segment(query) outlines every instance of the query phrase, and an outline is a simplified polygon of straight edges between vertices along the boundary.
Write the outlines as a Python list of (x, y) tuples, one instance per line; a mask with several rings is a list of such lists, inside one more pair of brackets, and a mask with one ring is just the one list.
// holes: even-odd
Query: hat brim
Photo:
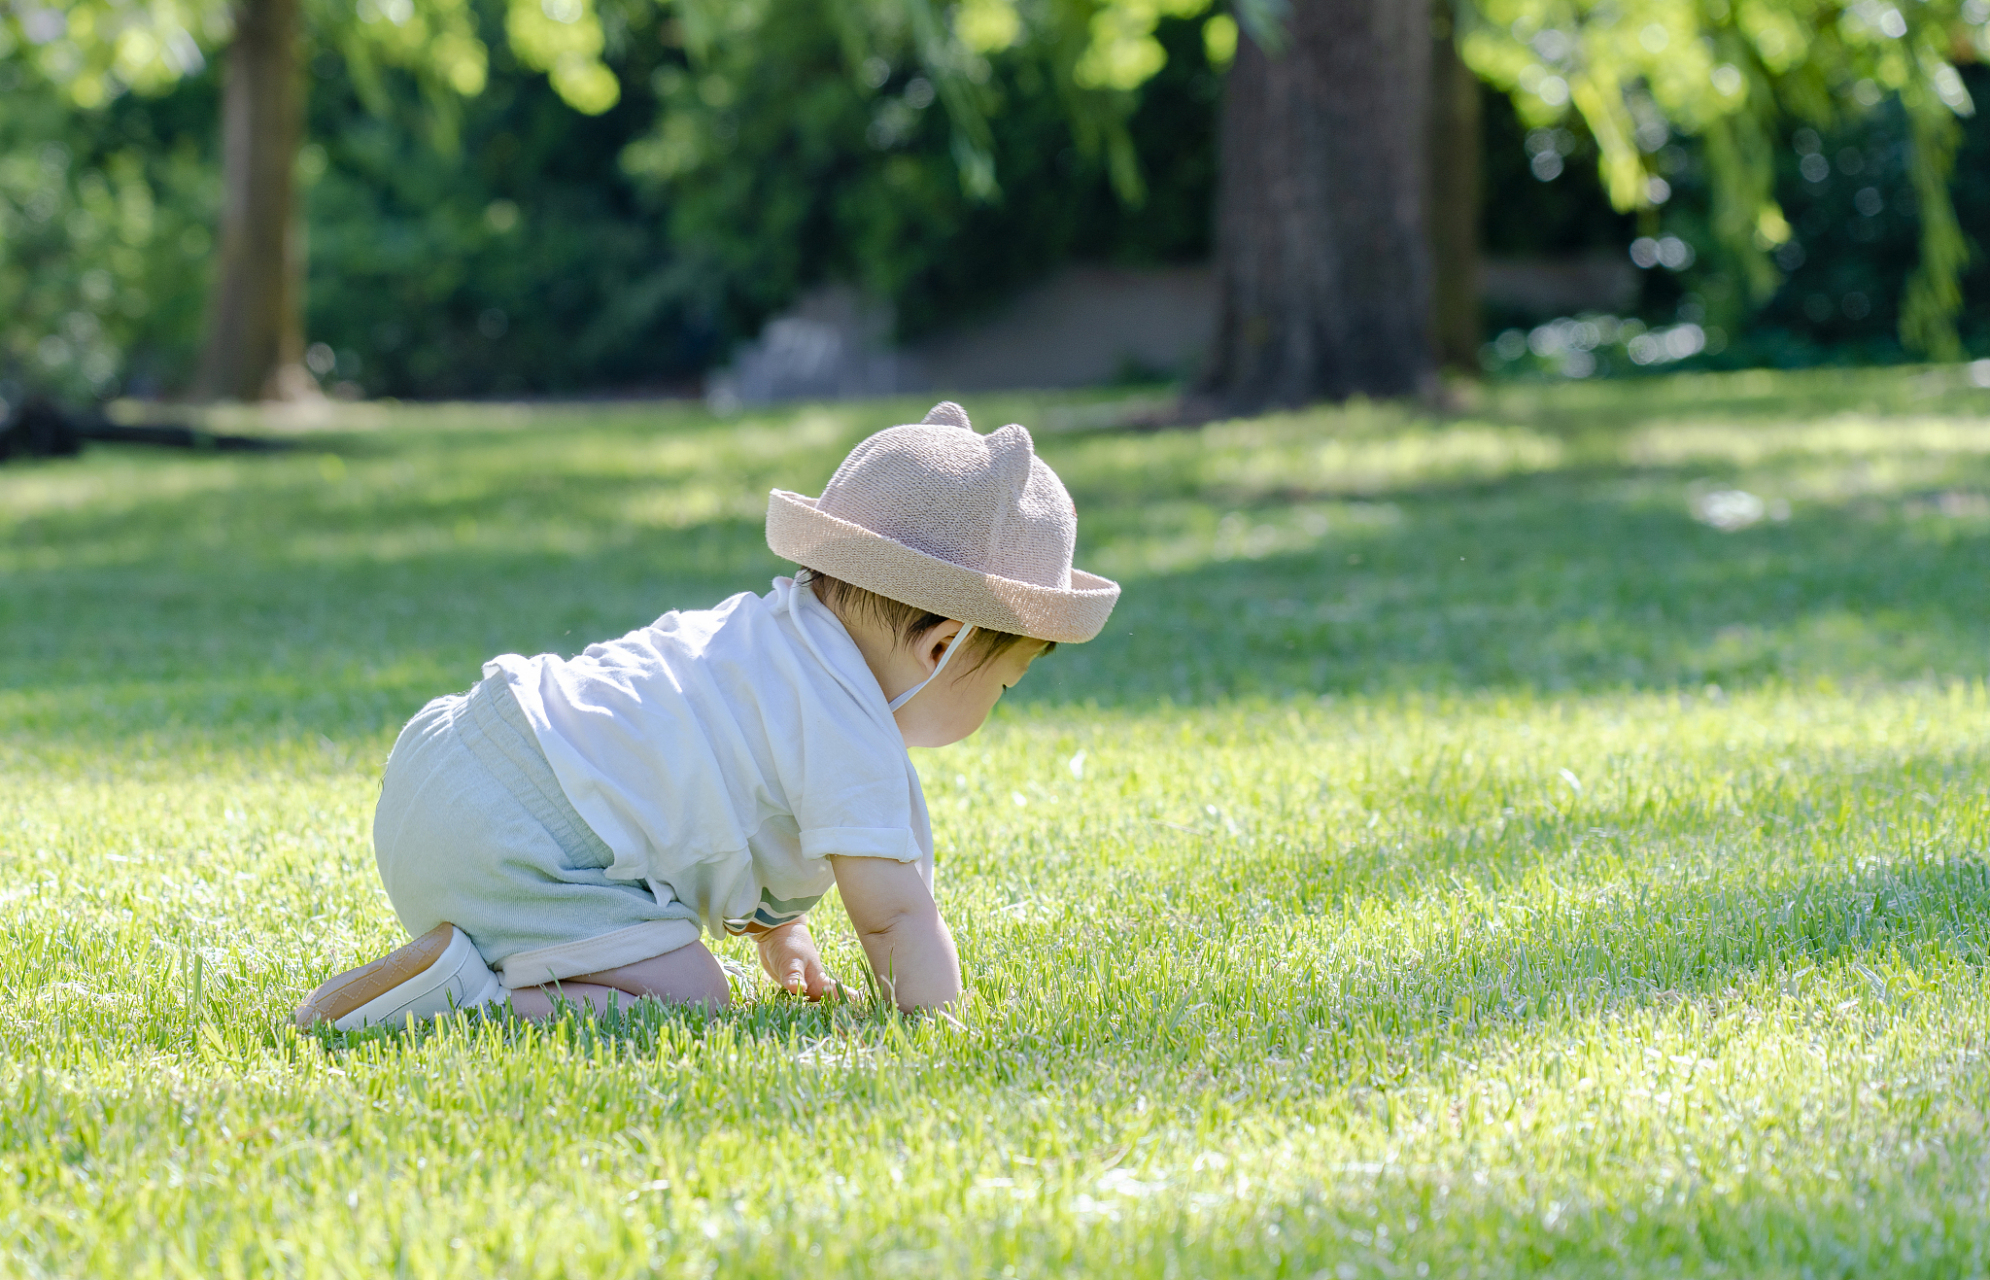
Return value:
[(969, 569), (912, 548), (869, 529), (818, 510), (815, 499), (779, 489), (771, 491), (766, 529), (768, 545), (780, 557), (894, 600), (981, 628), (1062, 643), (1088, 642), (1102, 630), (1121, 592), (1117, 583), (1073, 568), (1070, 588), (1047, 587)]

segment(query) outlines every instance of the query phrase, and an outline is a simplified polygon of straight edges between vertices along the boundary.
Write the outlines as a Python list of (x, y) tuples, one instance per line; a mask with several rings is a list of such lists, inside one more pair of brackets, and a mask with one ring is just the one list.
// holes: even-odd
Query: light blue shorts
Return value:
[(613, 852), (571, 807), (504, 677), (484, 679), (467, 693), (434, 699), (404, 727), (387, 761), (374, 827), (376, 859), (385, 889), (403, 926), (416, 937), (445, 920), (464, 930), (507, 987), (518, 988), (598, 972), (676, 950), (701, 935), (695, 910), (674, 900), (660, 901), (647, 884), (607, 878)]

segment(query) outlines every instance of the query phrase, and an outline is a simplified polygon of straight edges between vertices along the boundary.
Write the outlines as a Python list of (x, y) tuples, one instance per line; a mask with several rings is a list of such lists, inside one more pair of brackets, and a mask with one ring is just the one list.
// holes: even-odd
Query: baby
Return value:
[(398, 917), (416, 941), (319, 986), (296, 1013), (302, 1027), (326, 1020), (342, 1031), (501, 1003), (528, 1019), (548, 1016), (562, 999), (603, 1009), (641, 997), (718, 1006), (729, 1000), (725, 972), (700, 940), (701, 930), (754, 936), (763, 968), (787, 992), (818, 999), (838, 991), (807, 928), (807, 911), (836, 885), (873, 971), (902, 1009), (945, 1007), (962, 989), (956, 947), (932, 896), (933, 850), (928, 813), (907, 748), (949, 745), (977, 731), (1001, 694), (1052, 646), (1096, 637), (1119, 596), (1117, 584), (1071, 568), (1077, 519), (1068, 493), (1019, 425), (980, 436), (959, 406), (947, 401), (916, 424), (885, 429), (855, 447), (817, 499), (772, 491), (766, 537), (776, 554), (803, 567), (763, 596), (742, 593), (706, 611), (677, 612), (573, 658), (499, 656), (469, 693), (433, 700), (402, 731), (387, 762), (374, 827), (377, 866)]

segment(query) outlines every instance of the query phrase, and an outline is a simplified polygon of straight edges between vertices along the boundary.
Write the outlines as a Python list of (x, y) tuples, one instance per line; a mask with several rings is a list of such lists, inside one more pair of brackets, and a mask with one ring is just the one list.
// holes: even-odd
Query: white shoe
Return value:
[(445, 921), (417, 939), (364, 966), (337, 975), (319, 986), (296, 1011), (297, 1026), (308, 1028), (324, 1020), (341, 1032), (379, 1025), (399, 1026), (410, 1019), (421, 1021), (459, 1009), (477, 1008), (502, 1001), (507, 992), (465, 933)]

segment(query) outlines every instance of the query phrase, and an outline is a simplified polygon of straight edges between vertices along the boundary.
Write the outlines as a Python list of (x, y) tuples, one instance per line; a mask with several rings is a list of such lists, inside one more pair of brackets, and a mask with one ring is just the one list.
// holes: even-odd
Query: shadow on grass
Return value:
[(1772, 423), (1813, 422), (1847, 414), (1874, 416), (1925, 415), (1980, 416), (1990, 400), (1961, 365), (1948, 365), (1921, 369), (1845, 368), (1811, 370), (1797, 376), (1766, 370), (1655, 376), (1580, 384), (1549, 381), (1493, 383), (1478, 388), (1481, 404), (1471, 415), (1488, 414), (1524, 421), (1541, 429), (1570, 435), (1600, 431), (1622, 431), (1683, 420), (1708, 420), (1739, 427)]
[[(1829, 513), (1728, 536), (1693, 524), (1681, 513), (1641, 510), (1584, 495), (1562, 480), (1531, 480), (1484, 493), (1404, 500), (1400, 523), (1324, 535), (1309, 549), (1125, 578), (1126, 593), (1105, 634), (1090, 645), (1061, 648), (1013, 696), (1024, 704), (1129, 707), (1299, 695), (1480, 690), (1587, 691), (1983, 675), (1990, 650), (1989, 529), (1944, 529), (1939, 540), (1909, 521), (1869, 525)], [(39, 739), (110, 742), (149, 732), (291, 733), (345, 739), (395, 727), (430, 697), (472, 684), (486, 658), (501, 652), (575, 651), (676, 607), (701, 607), (782, 572), (752, 521), (713, 521), (578, 555), (468, 547), (424, 550), (394, 559), (234, 557), (29, 570), (11, 574), (0, 598), (0, 692), (15, 730)]]
[[(1227, 1071), (1242, 1086), (1257, 1063), (1282, 1062), (1292, 1069), (1263, 1084), (1302, 1085), (1304, 1092), (1397, 1088), (1448, 1055), (1472, 1056), (1480, 1045), (1694, 1002), (1716, 1009), (1746, 986), (1779, 979), (1798, 991), (1807, 973), (1850, 970), (1864, 996), (1881, 1006), (1912, 996), (1927, 968), (1981, 967), (1990, 957), (1990, 870), (1977, 858), (1959, 858), (1844, 873), (1786, 871), (1697, 882), (1659, 880), (1518, 902), (1431, 901), (1410, 931), (1386, 948), (1341, 936), (1331, 915), (1294, 929), (1289, 920), (1208, 935), (1171, 918), (1115, 943), (1116, 963), (1141, 967), (1166, 980), (1101, 985), (1092, 944), (1047, 937), (1028, 939), (1041, 952), (1029, 991), (981, 993), (995, 1011), (986, 1032), (1002, 1047), (984, 1069), (1040, 1078), (1045, 1061), (1071, 1060), (1090, 1072), (1170, 1059)], [(1269, 928), (1280, 938), (1275, 946), (1248, 945), (1248, 934)], [(1053, 1016), (1032, 1016), (1031, 1007), (1045, 1005)]]
[[(1120, 705), (1163, 700), (1186, 705), (1241, 696), (1481, 689), (1584, 692), (1798, 681), (1981, 676), (1990, 666), (1990, 593), (1981, 589), (1983, 566), (1990, 563), (1990, 524), (1867, 519), (1843, 510), (1808, 511), (1792, 521), (1727, 534), (1693, 523), (1683, 505), (1656, 507), (1612, 498), (1578, 479), (1554, 475), (1438, 494), (1392, 495), (1399, 521), (1326, 532), (1311, 549), (1199, 565), (1129, 580), (1121, 604), (1098, 642), (1058, 652), (1020, 692), (1023, 699)], [(1275, 507), (1239, 510), (1244, 523)]]
[[(211, 459), (72, 476), (84, 489), (14, 522), (0, 583), (0, 723), (35, 748), (119, 747), (143, 738), (378, 737), (434, 696), (467, 687), (497, 652), (572, 652), (679, 607), (703, 607), (786, 569), (765, 547), (758, 511), (766, 483), (808, 486), (835, 466), (854, 424), (811, 424), (805, 411), (784, 425), (521, 416), (520, 425), (326, 437), (354, 459)], [(1990, 648), (1990, 520), (1914, 516), (1880, 484), (1867, 506), (1800, 506), (1793, 520), (1724, 534), (1692, 522), (1683, 496), (1694, 469), (1592, 463), (1578, 450), (1547, 471), (1492, 480), (1395, 484), (1362, 499), (1227, 497), (1197, 462), (1250, 460), (1219, 434), (1151, 455), (1073, 445), (1071, 480), (1087, 516), (1080, 561), (1118, 572), (1127, 590), (1105, 634), (1059, 651), (1014, 696), (1021, 704), (1134, 708), (1329, 694), (1490, 690), (1587, 692), (1761, 683), (1982, 676)], [(1921, 404), (1920, 383), (1857, 374), (1796, 383), (1743, 375), (1618, 388), (1493, 388), (1488, 399), (1501, 421), (1579, 424), (1606, 435), (1666, 415), (1798, 417), (1864, 396), (1889, 413)], [(1356, 409), (1321, 423), (1432, 428), (1391, 409), (1369, 424)], [(1948, 372), (1929, 406), (1971, 393)]]

